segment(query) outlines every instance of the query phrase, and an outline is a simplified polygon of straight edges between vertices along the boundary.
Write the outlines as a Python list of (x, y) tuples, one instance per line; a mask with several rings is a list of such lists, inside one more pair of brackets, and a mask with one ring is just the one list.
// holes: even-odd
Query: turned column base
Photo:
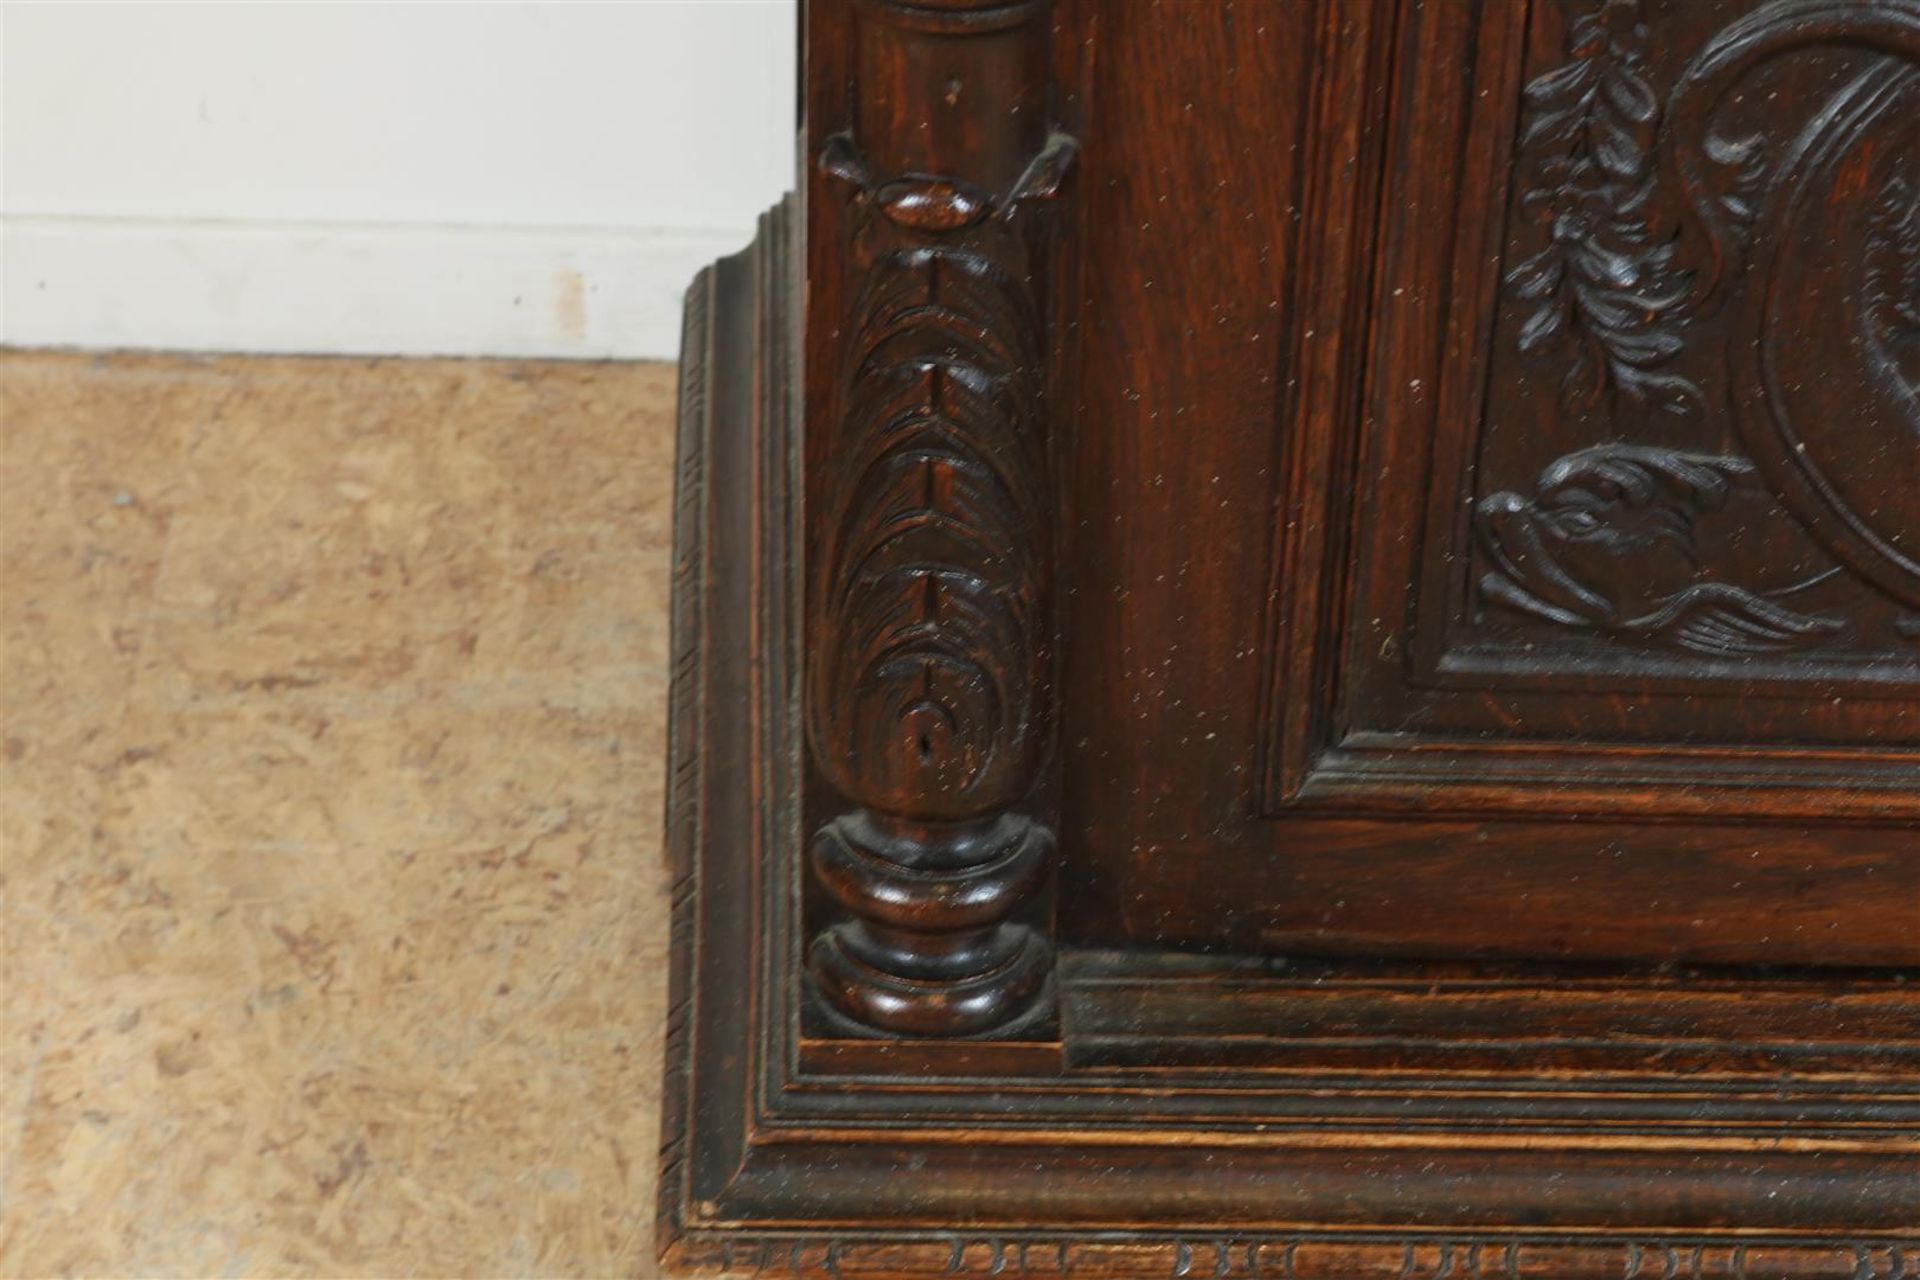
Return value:
[(1002, 1034), (1010, 1027), (1030, 1022), (1047, 1003), (1053, 950), (1037, 931), (1008, 919), (1045, 879), (1051, 860), (1053, 836), (1024, 816), (1009, 814), (960, 823), (918, 823), (862, 810), (831, 821), (813, 838), (812, 863), (819, 881), (852, 917), (822, 931), (809, 950), (809, 974), (823, 1004), (868, 1033), (936, 1037)]

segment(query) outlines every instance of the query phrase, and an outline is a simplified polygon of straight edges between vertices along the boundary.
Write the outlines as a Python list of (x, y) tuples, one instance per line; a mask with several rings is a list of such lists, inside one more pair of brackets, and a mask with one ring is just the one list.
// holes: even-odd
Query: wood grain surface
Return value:
[[(706, 393), (684, 419), (671, 837), (677, 880), (660, 1238), (675, 1263), (803, 1275), (1356, 1276), (1910, 1275), (1920, 1245), (1920, 624), (1911, 572), (1920, 503), (1920, 207), (1914, 205), (1920, 10), (1911, 0), (1140, 0), (819, 0), (807, 10), (801, 192), (697, 289), (685, 350)], [(1050, 883), (1028, 832), (1058, 848)]]

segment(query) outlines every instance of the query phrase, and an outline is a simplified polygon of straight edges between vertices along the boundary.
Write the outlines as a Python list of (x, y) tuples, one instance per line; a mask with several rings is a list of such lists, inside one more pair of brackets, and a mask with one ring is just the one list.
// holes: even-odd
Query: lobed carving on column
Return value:
[(838, 412), (830, 427), (808, 600), (808, 728), (818, 771), (852, 807), (819, 828), (810, 847), (815, 876), (845, 915), (814, 938), (808, 967), (816, 991), (839, 1017), (868, 1032), (913, 1036), (1006, 1035), (1050, 1006), (1051, 945), (1041, 932), (1013, 919), (1050, 872), (1054, 836), (1032, 802), (1050, 749), (1053, 651), (1051, 489), (1046, 411), (1045, 222), (1035, 204), (1055, 194), (1074, 156), (1073, 140), (1046, 127), (1046, 3), (867, 2), (860, 5), (857, 67), (861, 85), (853, 129), (828, 139), (819, 160), (851, 202), (852, 240)]

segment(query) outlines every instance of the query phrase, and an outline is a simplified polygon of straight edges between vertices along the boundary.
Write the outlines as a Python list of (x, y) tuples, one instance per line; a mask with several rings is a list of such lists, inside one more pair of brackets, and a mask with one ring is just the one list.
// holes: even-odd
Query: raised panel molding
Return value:
[[(1295, 470), (1275, 551), (1277, 604), (1260, 810), (1272, 815), (1317, 808), (1362, 813), (1440, 807), (1579, 814), (1623, 804), (1648, 813), (1700, 813), (1731, 804), (1757, 815), (1793, 816), (1839, 788), (1842, 807), (1865, 819), (1920, 815), (1920, 758), (1909, 708), (1920, 695), (1920, 503), (1920, 274), (1915, 196), (1920, 140), (1920, 9), (1912, 0), (1777, 0), (1748, 7), (1649, 0), (1546, 0), (1474, 7), (1465, 80), (1409, 80), (1425, 107), (1421, 125), (1396, 120), (1397, 148), (1462, 147), (1462, 180), (1512, 192), (1453, 219), (1451, 266), (1396, 250), (1424, 194), (1396, 177), (1381, 203), (1378, 299), (1430, 298), (1440, 334), (1391, 318), (1366, 354), (1367, 406), (1334, 426), (1331, 482)], [(1882, 749), (1842, 762), (1822, 751), (1837, 693), (1874, 716)], [(1401, 59), (1441, 36), (1433, 12), (1402, 9)], [(1324, 567), (1300, 561), (1294, 527), (1334, 526)], [(1770, 699), (1770, 734), (1735, 727), (1735, 708)], [(1384, 474), (1371, 506), (1342, 510), (1354, 477)], [(1364, 283), (1369, 255), (1348, 250), (1335, 270)], [(1281, 422), (1291, 437), (1326, 435), (1298, 410)], [(1645, 712), (1620, 722), (1623, 699)]]

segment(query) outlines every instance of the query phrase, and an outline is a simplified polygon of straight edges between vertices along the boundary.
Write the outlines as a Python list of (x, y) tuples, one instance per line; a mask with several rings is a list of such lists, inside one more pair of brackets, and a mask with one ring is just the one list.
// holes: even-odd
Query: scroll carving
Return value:
[[(1039, 132), (1025, 157), (960, 152), (979, 172), (927, 173), (915, 154), (869, 155), (857, 130), (828, 139), (819, 162), (851, 198), (858, 243), (844, 369), (825, 494), (825, 532), (810, 579), (809, 728), (817, 769), (856, 808), (822, 825), (811, 847), (816, 879), (846, 915), (814, 939), (809, 970), (826, 1006), (856, 1029), (914, 1035), (1004, 1034), (1045, 1006), (1052, 954), (1042, 933), (1013, 919), (1049, 872), (1054, 837), (1029, 806), (1050, 742), (1053, 647), (1049, 448), (1045, 409), (1044, 222), (1031, 214), (1057, 191), (1074, 156), (1073, 140), (1058, 132)], [(980, 5), (951, 0), (941, 5), (867, 6), (871, 50), (927, 41), (964, 68), (982, 29)], [(993, 9), (1024, 40), (1044, 40), (1044, 5)], [(974, 110), (1006, 113), (1010, 103), (979, 103)]]
[[(1920, 483), (1920, 219), (1914, 195), (1920, 172), (1920, 4), (1912, 0), (1774, 0), (1715, 32), (1663, 92), (1648, 64), (1652, 38), (1640, 0), (1573, 0), (1566, 61), (1528, 84), (1520, 149), (1531, 183), (1520, 204), (1547, 241), (1507, 274), (1505, 285), (1527, 315), (1516, 342), (1526, 356), (1563, 362), (1567, 406), (1606, 423), (1609, 443), (1572, 453), (1547, 467), (1531, 497), (1500, 491), (1477, 506), (1483, 602), (1557, 625), (1724, 657), (1823, 647), (1855, 631), (1827, 592), (1815, 607), (1798, 594), (1841, 571), (1909, 608), (1920, 607), (1920, 532), (1910, 495)], [(1722, 120), (1736, 91), (1766, 65), (1795, 54), (1870, 53), (1790, 139), (1732, 135)], [(1728, 573), (1733, 543), (1811, 538), (1831, 573), (1796, 565), (1763, 585)], [(1746, 453), (1709, 456), (1661, 439), (1665, 413), (1691, 414), (1721, 404)], [(1697, 520), (1745, 494), (1758, 494), (1722, 547), (1697, 537)], [(1725, 384), (1706, 389), (1684, 371), (1709, 369), (1724, 352)], [(1783, 353), (1821, 377), (1786, 376)], [(1652, 412), (1628, 419), (1623, 403)]]
[[(1907, 0), (1868, 4), (1802, 0), (1762, 8), (1714, 37), (1682, 75), (1671, 100), (1670, 168), (1685, 196), (1681, 225), (1702, 243), (1701, 306), (1711, 302), (1737, 269), (1744, 273), (1729, 332), (1732, 407), (1741, 438), (1788, 511), (1860, 578), (1909, 606), (1920, 605), (1920, 511), (1906, 499), (1920, 481), (1920, 408), (1910, 379), (1864, 331), (1874, 241), (1889, 183), (1905, 181), (1920, 142), (1920, 5)], [(1761, 66), (1790, 54), (1826, 47), (1854, 48), (1883, 56), (1840, 87), (1801, 134), (1768, 165), (1769, 185), (1750, 231), (1729, 210), (1716, 114), (1731, 93)], [(1791, 350), (1823, 370), (1821, 378), (1797, 380), (1780, 377), (1781, 353)], [(1901, 276), (1884, 282), (1906, 288)]]

